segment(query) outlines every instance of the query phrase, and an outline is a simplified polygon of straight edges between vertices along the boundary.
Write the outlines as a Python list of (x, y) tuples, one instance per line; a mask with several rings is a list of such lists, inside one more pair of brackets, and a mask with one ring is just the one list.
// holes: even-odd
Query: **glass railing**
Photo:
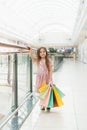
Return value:
[[(7, 64), (4, 66), (3, 62), (2, 62), (0, 70), (1, 71), (0, 75), (1, 83), (7, 83), (7, 86), (2, 85), (0, 88), (2, 87), (1, 95), (0, 96), (2, 95), (2, 97), (0, 97), (1, 102), (0, 103), (0, 113), (1, 113), (3, 118), (0, 121), (0, 128), (3, 130), (18, 130), (23, 123), (26, 118), (32, 109), (35, 104), (38, 100), (38, 97), (34, 94), (35, 85), (33, 81), (35, 81), (36, 71), (36, 69), (32, 63), (31, 59), (30, 59), (28, 54), (12, 54), (8, 56), (10, 57), (5, 56), (7, 57)], [(52, 57), (53, 65), (53, 71), (56, 72), (63, 60), (63, 57), (56, 54), (50, 54), (51, 59)], [(1, 108), (3, 107), (4, 109)], [(29, 96), (30, 95), (32, 96)]]
[[(38, 99), (32, 91), (33, 91), (32, 86), (32, 62), (30, 58), (29, 59), (29, 54), (21, 54), (23, 53), (18, 54), (14, 53), (16, 54), (12, 54), (4, 56), (3, 62), (1, 62), (0, 73), (0, 84), (1, 82), (0, 89), (0, 114), (1, 118), (0, 123), (0, 130), (18, 130), (30, 112), (34, 106)], [(7, 61), (5, 64), (3, 63), (6, 61)]]

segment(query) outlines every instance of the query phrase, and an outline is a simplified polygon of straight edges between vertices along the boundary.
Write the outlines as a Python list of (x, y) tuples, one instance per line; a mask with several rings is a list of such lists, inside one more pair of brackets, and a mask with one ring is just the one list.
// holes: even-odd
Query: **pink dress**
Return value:
[[(44, 83), (48, 84), (50, 79), (50, 74), (47, 68), (46, 64), (44, 60), (42, 60), (39, 62), (38, 69), (36, 77), (36, 90), (38, 93), (38, 90), (43, 83)], [(52, 62), (50, 60), (49, 65), (52, 66)]]

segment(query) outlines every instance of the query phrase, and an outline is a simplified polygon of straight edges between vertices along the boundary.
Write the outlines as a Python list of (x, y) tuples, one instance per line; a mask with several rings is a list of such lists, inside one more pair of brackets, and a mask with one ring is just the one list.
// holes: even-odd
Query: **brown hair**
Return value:
[(46, 54), (45, 60), (46, 58), (46, 65), (49, 72), (50, 70), (49, 62), (47, 49), (44, 47), (40, 47), (37, 51), (37, 57), (38, 63), (39, 63), (41, 59), (40, 54), (40, 50), (43, 49), (45, 50)]

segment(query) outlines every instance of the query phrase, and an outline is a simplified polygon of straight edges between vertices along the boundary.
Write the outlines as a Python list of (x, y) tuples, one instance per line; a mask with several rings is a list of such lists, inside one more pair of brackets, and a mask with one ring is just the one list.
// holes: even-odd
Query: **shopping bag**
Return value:
[(40, 99), (44, 99), (48, 91), (47, 87), (43, 92), (39, 93), (39, 97)]
[(44, 92), (48, 87), (48, 85), (46, 84), (42, 84), (39, 89), (39, 93)]
[(56, 90), (59, 94), (62, 99), (65, 95), (60, 89), (55, 86), (57, 85), (54, 85), (54, 86)]
[(54, 99), (54, 106), (62, 106), (64, 104), (56, 88), (55, 89), (55, 85), (52, 89), (53, 89)]
[(48, 90), (45, 97), (43, 98), (45, 99), (40, 100), (40, 105), (46, 107), (48, 106), (49, 96), (50, 98), (50, 92), (51, 88), (49, 86), (48, 89), (46, 90)]
[(58, 105), (55, 95), (53, 90), (53, 105), (54, 107), (58, 107)]
[(46, 106), (51, 108), (54, 107), (53, 102), (53, 91), (51, 87), (50, 90), (50, 94), (48, 102), (48, 106)]
[(51, 107), (49, 108), (55, 107), (59, 107), (63, 105), (64, 104), (62, 100), (62, 99), (65, 95), (60, 89), (55, 86), (57, 85), (54, 85), (50, 87), (49, 85), (45, 84), (44, 84), (39, 88), (39, 92), (40, 104), (41, 105), (45, 107)]

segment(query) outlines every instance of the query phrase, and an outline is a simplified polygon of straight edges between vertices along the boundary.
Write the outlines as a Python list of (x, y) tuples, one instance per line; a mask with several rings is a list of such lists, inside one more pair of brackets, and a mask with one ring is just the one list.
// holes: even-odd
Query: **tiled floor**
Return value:
[(64, 102), (64, 106), (60, 108), (52, 108), (50, 112), (44, 111), (46, 112), (41, 111), (40, 109), (39, 102), (38, 102), (29, 116), (24, 123), (20, 130), (49, 130), (47, 129), (54, 130), (87, 130), (87, 64), (86, 64), (79, 62), (75, 62), (71, 60), (65, 60), (64, 63), (58, 71), (53, 74), (53, 78), (54, 82), (65, 94), (66, 95), (63, 100)]

